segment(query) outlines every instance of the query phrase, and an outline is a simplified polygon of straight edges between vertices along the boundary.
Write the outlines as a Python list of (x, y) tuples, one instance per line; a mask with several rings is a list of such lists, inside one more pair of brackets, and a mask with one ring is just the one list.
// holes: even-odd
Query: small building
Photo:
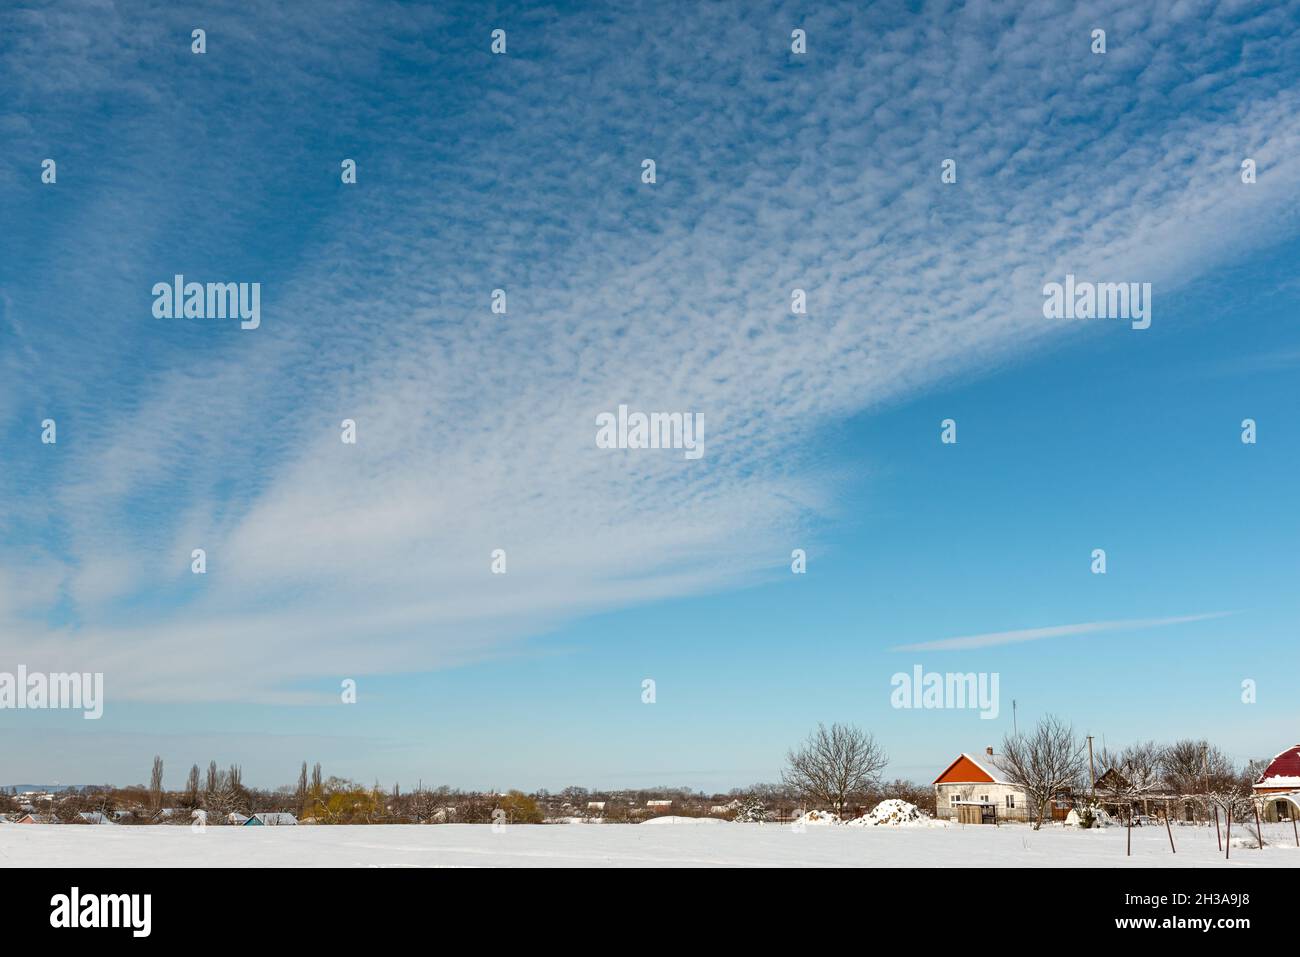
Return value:
[(1029, 802), (1023, 789), (1012, 782), (1000, 757), (989, 747), (979, 756), (963, 752), (935, 779), (936, 817), (966, 823), (996, 823), (1007, 820), (1024, 821), (1029, 820)]
[(587, 810), (592, 811), (604, 811), (607, 803), (603, 801), (589, 801), (586, 805)]
[(98, 825), (114, 825), (115, 822), (102, 812), (95, 811), (93, 812), (79, 812), (78, 817), (81, 821), (87, 824)]
[(53, 823), (53, 819), (49, 816), (40, 814), (30, 813), (26, 813), (14, 822), (17, 824), (46, 824)]
[(1300, 814), (1300, 745), (1295, 745), (1275, 756), (1252, 786), (1252, 792), (1261, 803), (1261, 813), (1264, 820), (1271, 822), (1296, 819)]
[(672, 800), (649, 800), (645, 803), (647, 808), (653, 810), (664, 810), (671, 809), (673, 802)]
[(293, 814), (286, 812), (258, 812), (245, 820), (242, 826), (276, 826), (297, 825), (298, 821)]

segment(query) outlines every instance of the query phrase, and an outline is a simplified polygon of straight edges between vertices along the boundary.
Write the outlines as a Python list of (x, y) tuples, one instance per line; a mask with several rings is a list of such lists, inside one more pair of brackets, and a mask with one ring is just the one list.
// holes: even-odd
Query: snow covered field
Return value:
[(394, 867), (571, 866), (995, 866), (1198, 867), (1215, 868), (1300, 867), (1300, 849), (1295, 847), (1289, 825), (1266, 826), (1267, 848), (1234, 847), (1229, 862), (1217, 852), (1213, 829), (1185, 827), (1173, 829), (1178, 854), (1171, 854), (1164, 828), (1145, 827), (1133, 830), (1133, 856), (1126, 859), (1124, 828), (1084, 831), (1054, 827), (1035, 833), (1025, 826), (924, 828), (904, 827), (809, 827), (797, 833), (788, 826), (696, 821), (650, 825), (518, 825), (494, 832), (490, 825), (376, 826), (212, 827), (198, 834), (185, 827), (0, 825), (0, 868), (56, 866), (152, 866), (207, 867), (291, 866)]

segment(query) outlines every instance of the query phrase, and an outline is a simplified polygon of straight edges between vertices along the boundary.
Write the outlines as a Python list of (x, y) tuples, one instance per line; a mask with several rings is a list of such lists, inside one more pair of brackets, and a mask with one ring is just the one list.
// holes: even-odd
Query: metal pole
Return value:
[(1252, 807), (1254, 811), (1257, 827), (1257, 836), (1259, 848), (1262, 850), (1264, 845), (1262, 830), (1262, 825), (1260, 821), (1260, 817), (1258, 807), (1258, 802), (1252, 799)]
[(1176, 853), (1172, 836), (1168, 804), (1166, 801), (1164, 812), (1166, 826), (1171, 848), (1171, 852)]
[(1131, 856), (1131, 846), (1132, 824), (1133, 811), (1131, 803), (1128, 806), (1127, 839), (1127, 843), (1126, 856)]
[(1230, 803), (1227, 808), (1226, 836), (1225, 843), (1225, 859), (1230, 859), (1230, 841), (1232, 817), (1232, 807)]
[(1218, 849), (1221, 853), (1223, 850), (1223, 846), (1219, 823), (1217, 804), (1214, 804), (1214, 813), (1216, 837), (1216, 841), (1218, 844)]

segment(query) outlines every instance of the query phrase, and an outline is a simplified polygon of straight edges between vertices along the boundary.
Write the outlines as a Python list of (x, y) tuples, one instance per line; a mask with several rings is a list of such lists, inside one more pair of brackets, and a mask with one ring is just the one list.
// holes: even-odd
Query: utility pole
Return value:
[(1016, 719), (1016, 713), (1017, 703), (1015, 699), (1013, 699), (1013, 731), (1014, 735), (1018, 737), (1018, 727)]
[(1089, 760), (1091, 784), (1091, 797), (1095, 802), (1095, 785), (1096, 779), (1093, 752), (1093, 736), (1088, 734), (1087, 738), (1089, 755)]

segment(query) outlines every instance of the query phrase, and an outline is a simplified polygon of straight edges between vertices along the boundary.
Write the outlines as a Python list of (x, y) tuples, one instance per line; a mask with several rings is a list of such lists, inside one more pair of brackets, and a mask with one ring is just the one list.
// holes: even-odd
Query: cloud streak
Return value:
[(892, 651), (921, 651), (964, 650), (993, 647), (1035, 641), (1043, 639), (1118, 631), (1136, 631), (1227, 617), (1232, 612), (1218, 612), (1174, 617), (1101, 621), (988, 633), (950, 638), (895, 647)]

